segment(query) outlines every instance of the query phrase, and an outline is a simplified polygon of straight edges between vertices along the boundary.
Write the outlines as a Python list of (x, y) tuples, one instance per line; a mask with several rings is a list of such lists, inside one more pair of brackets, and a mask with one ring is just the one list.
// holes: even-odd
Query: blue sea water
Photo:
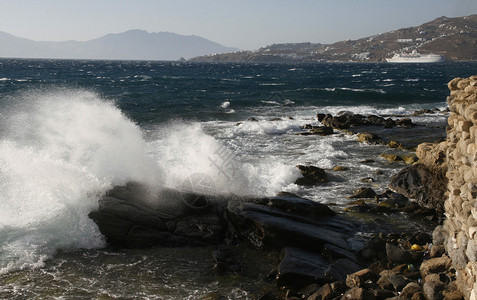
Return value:
[[(467, 77), (475, 73), (477, 63), (410, 64), (218, 64), (130, 61), (33, 60), (5, 59), (0, 61), (0, 298), (25, 299), (115, 298), (138, 299), (198, 299), (217, 292), (232, 299), (253, 299), (257, 278), (218, 278), (204, 270), (211, 269), (210, 249), (110, 250), (96, 226), (88, 217), (88, 213), (97, 208), (99, 198), (112, 187), (133, 180), (161, 188), (178, 188), (193, 175), (207, 176), (214, 184), (214, 193), (273, 196), (280, 191), (289, 191), (332, 206), (341, 214), (353, 189), (365, 185), (360, 179), (373, 176), (375, 182), (368, 184), (380, 193), (385, 190), (390, 177), (405, 165), (387, 163), (377, 155), (390, 150), (381, 145), (358, 144), (355, 135), (342, 132), (329, 136), (299, 136), (301, 124), (318, 124), (315, 115), (319, 112), (336, 114), (342, 111), (398, 117), (407, 116), (420, 126), (412, 129), (393, 129), (373, 128), (379, 135), (414, 145), (418, 142), (434, 140), (445, 136), (447, 84), (453, 77)], [(329, 184), (312, 189), (297, 186), (293, 182), (299, 177), (296, 164), (311, 164), (326, 169), (332, 179)], [(442, 112), (411, 117), (413, 110), (439, 108)], [(339, 173), (331, 171), (337, 165), (348, 167), (350, 171)], [(229, 161), (213, 161), (218, 153), (225, 153)], [(374, 159), (369, 163), (359, 163), (365, 159)], [(235, 168), (227, 168), (231, 159)]]

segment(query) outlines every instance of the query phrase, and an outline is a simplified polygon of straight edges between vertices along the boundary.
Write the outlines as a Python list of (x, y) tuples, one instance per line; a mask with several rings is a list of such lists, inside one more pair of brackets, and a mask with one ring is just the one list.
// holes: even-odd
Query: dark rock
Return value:
[(412, 254), (408, 251), (407, 251), (387, 242), (386, 247), (386, 252), (388, 260), (391, 265), (404, 264), (408, 264), (413, 262), (414, 258)]
[(295, 184), (300, 185), (309, 186), (313, 186), (321, 183), (325, 183), (329, 181), (328, 177), (326, 173), (323, 169), (314, 166), (310, 166), (298, 165), (297, 167), (301, 172), (303, 177), (302, 178), (298, 178), (295, 182)]
[(280, 255), (281, 261), (278, 267), (277, 282), (279, 286), (294, 287), (301, 287), (308, 284), (317, 283), (325, 283), (333, 281), (330, 276), (325, 273), (329, 265), (329, 261), (328, 261), (320, 255), (316, 253), (296, 248), (287, 247), (282, 249)]
[(351, 274), (347, 276), (346, 280), (346, 284), (349, 288), (358, 287), (363, 287), (364, 283), (369, 280), (373, 282), (374, 282), (378, 279), (378, 275), (373, 272), (369, 269), (363, 269), (359, 271)]
[(218, 274), (222, 275), (228, 273), (236, 273), (240, 271), (242, 266), (241, 265), (240, 259), (238, 256), (238, 252), (231, 248), (225, 248), (217, 250), (213, 253), (213, 257), (215, 261), (214, 268)]
[(400, 292), (401, 292), (404, 287), (408, 284), (408, 282), (402, 275), (394, 274), (396, 275), (392, 275), (388, 278), (389, 282), (393, 285), (395, 291)]
[(299, 295), (303, 298), (307, 298), (309, 297), (321, 288), (321, 285), (314, 283), (307, 285), (299, 289), (297, 293)]
[(257, 119), (253, 117), (249, 117), (247, 120), (247, 121), (254, 122), (258, 122), (258, 120)]
[(376, 194), (376, 193), (373, 189), (365, 187), (361, 187), (363, 188), (359, 188), (353, 191), (353, 195), (348, 197), (349, 198), (375, 198)]
[(409, 118), (404, 118), (402, 119), (398, 119), (395, 123), (396, 126), (406, 127), (409, 128), (414, 127), (414, 124), (413, 124), (411, 119)]
[[(302, 204), (305, 200), (312, 206), (298, 206), (294, 213), (288, 209), (284, 211), (274, 207), (272, 200), (277, 198), (257, 199), (272, 204), (271, 206), (248, 202), (239, 201), (235, 202), (230, 202), (227, 208), (229, 219), (234, 229), (234, 231), (241, 239), (247, 239), (253, 244), (258, 247), (265, 246), (275, 248), (280, 248), (288, 245), (292, 245), (318, 251), (322, 250), (325, 244), (331, 244), (343, 249), (348, 249), (345, 232), (346, 228), (353, 228), (350, 224), (339, 218), (330, 216), (333, 212), (323, 205), (306, 199), (288, 199), (289, 202), (295, 200)], [(327, 209), (322, 215), (323, 208)], [(317, 209), (312, 208), (317, 204)], [(314, 215), (313, 219), (307, 218)], [(306, 210), (301, 209), (305, 207)]]
[(418, 232), (414, 234), (409, 238), (409, 243), (413, 244), (424, 245), (427, 243), (432, 243), (432, 237), (427, 233), (422, 232)]
[(403, 169), (399, 173), (392, 177), (389, 186), (393, 190), (409, 198), (414, 199), (421, 206), (436, 210), (440, 215), (444, 210), (444, 201), (445, 197), (444, 195), (447, 185), (447, 180), (438, 174), (433, 174), (428, 168), (421, 164), (416, 164)]
[(347, 290), (341, 298), (343, 300), (374, 300), (375, 298), (374, 294), (362, 288), (358, 288), (356, 287), (351, 289)]
[(382, 289), (376, 289), (372, 291), (376, 299), (388, 299), (392, 298), (396, 296), (396, 293), (390, 290)]
[(328, 300), (332, 299), (334, 294), (333, 291), (333, 290), (330, 284), (326, 283), (319, 289), (309, 297), (308, 296), (307, 300)]
[(327, 270), (327, 274), (330, 275), (333, 280), (337, 280), (340, 281), (345, 282), (346, 279), (348, 274), (354, 273), (363, 268), (362, 267), (362, 266), (358, 264), (354, 261), (346, 258), (342, 258), (337, 260), (330, 264)]
[(437, 300), (444, 299), (442, 292), (443, 292), (445, 288), (445, 284), (441, 282), (431, 281), (427, 282), (425, 282), (423, 286), (423, 293), (426, 299), (429, 300)]

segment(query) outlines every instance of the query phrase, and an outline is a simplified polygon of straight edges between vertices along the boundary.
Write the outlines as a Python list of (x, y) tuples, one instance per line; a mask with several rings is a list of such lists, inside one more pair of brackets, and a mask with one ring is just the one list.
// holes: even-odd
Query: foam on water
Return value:
[(148, 146), (150, 155), (155, 158), (158, 165), (164, 173), (164, 185), (169, 188), (179, 189), (193, 177), (205, 179), (212, 193), (226, 194), (231, 193), (241, 195), (273, 195), (294, 181), (299, 175), (297, 170), (292, 166), (269, 159), (262, 159), (251, 162), (245, 161), (239, 156), (243, 153), (243, 149), (238, 149), (224, 141), (220, 141), (205, 133), (201, 123), (192, 123), (174, 122), (157, 128), (153, 134), (152, 140)]
[(99, 198), (114, 185), (123, 184), (132, 180), (150, 183), (159, 181), (158, 171), (145, 152), (146, 147), (140, 129), (120, 112), (112, 103), (101, 100), (96, 94), (83, 91), (60, 91), (52, 93), (43, 93), (31, 92), (19, 95), (3, 109), (3, 117), (0, 121), (1, 132), (0, 147), (0, 274), (13, 270), (40, 266), (59, 249), (103, 247), (105, 243), (95, 223), (88, 217), (88, 213), (97, 208)]

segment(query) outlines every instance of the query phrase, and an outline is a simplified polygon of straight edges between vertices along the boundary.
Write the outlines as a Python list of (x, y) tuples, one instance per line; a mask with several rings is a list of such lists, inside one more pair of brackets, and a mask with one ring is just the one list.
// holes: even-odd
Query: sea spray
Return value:
[(100, 197), (114, 185), (121, 185), (133, 180), (159, 186), (159, 170), (146, 154), (146, 143), (143, 139), (141, 130), (122, 113), (113, 103), (102, 100), (94, 93), (78, 90), (49, 93), (30, 92), (20, 95), (3, 110), (1, 122), (0, 159), (0, 274), (16, 269), (42, 266), (45, 260), (55, 253), (57, 249), (104, 247), (105, 243), (96, 225), (88, 216), (89, 212), (97, 208)]
[(299, 171), (292, 165), (285, 164), (269, 159), (257, 156), (254, 161), (244, 161), (234, 150), (230, 145), (205, 133), (203, 126), (199, 123), (174, 121), (156, 128), (149, 146), (150, 155), (155, 158), (157, 163), (164, 172), (164, 185), (169, 188), (180, 189), (191, 182), (196, 182), (206, 186), (196, 188), (195, 192), (205, 192), (207, 188), (210, 193), (272, 196), (294, 182), (299, 175)]

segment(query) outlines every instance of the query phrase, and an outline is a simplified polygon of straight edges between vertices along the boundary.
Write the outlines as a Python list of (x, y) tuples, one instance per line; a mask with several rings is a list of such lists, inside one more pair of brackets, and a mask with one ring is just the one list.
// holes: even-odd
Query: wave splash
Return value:
[[(255, 162), (243, 162), (228, 148), (211, 136), (205, 133), (200, 123), (185, 124), (181, 123), (169, 124), (156, 128), (147, 142), (140, 127), (125, 116), (112, 102), (103, 99), (91, 92), (79, 90), (64, 90), (50, 93), (34, 92), (25, 93), (4, 102), (0, 123), (0, 274), (22, 269), (40, 267), (60, 249), (88, 249), (104, 247), (105, 241), (97, 226), (87, 215), (98, 207), (98, 201), (112, 187), (134, 181), (147, 185), (154, 192), (163, 188), (184, 189), (184, 183), (195, 185), (191, 191), (216, 194), (271, 195), (285, 188), (299, 176), (296, 168), (265, 158)], [(197, 190), (197, 186), (204, 187), (210, 190)], [(156, 197), (152, 201), (162, 201)]]
[(104, 247), (105, 242), (96, 225), (88, 216), (89, 212), (97, 208), (99, 198), (114, 185), (120, 185), (132, 180), (144, 182), (159, 183), (159, 172), (145, 152), (146, 146), (141, 130), (110, 102), (103, 101), (96, 94), (85, 91), (63, 91), (51, 93), (30, 92), (18, 96), (2, 110), (0, 145), (0, 273), (27, 268), (44, 266), (44, 261), (60, 249)]

